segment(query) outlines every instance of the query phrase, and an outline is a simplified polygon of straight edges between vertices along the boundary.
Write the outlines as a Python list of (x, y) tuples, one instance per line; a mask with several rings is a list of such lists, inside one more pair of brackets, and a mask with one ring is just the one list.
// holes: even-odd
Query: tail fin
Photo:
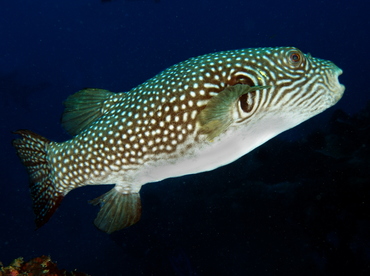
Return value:
[(95, 199), (90, 201), (91, 204), (96, 205), (102, 206), (94, 222), (95, 226), (101, 230), (109, 234), (113, 232), (130, 226), (136, 223), (140, 220), (141, 214), (141, 202), (139, 193), (122, 194), (114, 188), (106, 193)]
[(13, 133), (22, 135), (22, 139), (17, 139), (13, 141), (13, 145), (16, 149), (19, 157), (28, 170), (30, 181), (30, 188), (33, 201), (33, 207), (36, 217), (35, 222), (38, 229), (47, 222), (59, 206), (64, 195), (61, 191), (58, 191), (58, 186), (54, 184), (50, 165), (49, 163), (47, 149), (50, 142), (49, 140), (39, 135), (27, 130), (19, 130)]

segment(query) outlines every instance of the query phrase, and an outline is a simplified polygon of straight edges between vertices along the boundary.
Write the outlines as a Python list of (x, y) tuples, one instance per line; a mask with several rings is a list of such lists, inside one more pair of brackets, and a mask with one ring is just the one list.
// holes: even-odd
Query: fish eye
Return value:
[(299, 52), (299, 51), (293, 50), (295, 51), (290, 51), (288, 54), (288, 60), (291, 65), (295, 67), (299, 66), (302, 62), (304, 58), (302, 53)]
[(304, 56), (300, 51), (296, 50), (292, 50), (287, 53), (287, 55), (288, 63), (293, 67), (295, 68), (301, 65), (304, 60)]
[(290, 60), (294, 63), (298, 63), (301, 59), (301, 57), (299, 53), (295, 52), (293, 53), (291, 53), (290, 56)]

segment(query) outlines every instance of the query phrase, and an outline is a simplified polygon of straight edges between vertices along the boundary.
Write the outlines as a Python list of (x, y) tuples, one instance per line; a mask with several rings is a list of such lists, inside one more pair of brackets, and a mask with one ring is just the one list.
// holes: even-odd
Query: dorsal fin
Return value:
[(67, 132), (73, 136), (77, 135), (104, 114), (105, 111), (103, 109), (104, 105), (104, 101), (108, 99), (110, 96), (116, 94), (104, 89), (89, 88), (81, 90), (70, 96), (67, 99), (64, 103), (65, 107), (62, 117), (62, 125)]

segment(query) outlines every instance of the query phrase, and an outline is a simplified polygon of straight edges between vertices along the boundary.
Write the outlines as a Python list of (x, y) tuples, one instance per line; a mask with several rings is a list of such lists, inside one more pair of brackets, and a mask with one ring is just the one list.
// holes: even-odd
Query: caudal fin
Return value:
[(50, 142), (49, 140), (28, 130), (19, 130), (13, 133), (23, 136), (21, 139), (13, 140), (13, 145), (16, 149), (19, 157), (27, 169), (29, 174), (31, 195), (33, 200), (33, 209), (36, 216), (35, 222), (37, 227), (38, 228), (45, 224), (55, 212), (64, 196), (62, 192), (58, 191), (58, 186), (54, 184), (50, 164), (48, 158), (48, 146)]
[(94, 205), (100, 204), (101, 208), (96, 219), (94, 221), (95, 226), (101, 230), (109, 234), (113, 232), (124, 228), (132, 225), (139, 221), (141, 214), (141, 202), (139, 193), (122, 194), (114, 188), (101, 196), (89, 202)]

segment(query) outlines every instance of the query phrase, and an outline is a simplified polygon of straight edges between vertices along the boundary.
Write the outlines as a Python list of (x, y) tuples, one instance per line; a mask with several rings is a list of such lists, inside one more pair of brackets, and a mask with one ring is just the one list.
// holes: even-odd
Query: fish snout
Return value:
[(328, 84), (330, 92), (331, 102), (332, 100), (332, 105), (336, 104), (342, 97), (344, 93), (345, 89), (344, 85), (340, 83), (339, 78), (339, 76), (343, 74), (343, 70), (335, 65), (333, 63), (333, 67), (328, 77), (329, 82)]

